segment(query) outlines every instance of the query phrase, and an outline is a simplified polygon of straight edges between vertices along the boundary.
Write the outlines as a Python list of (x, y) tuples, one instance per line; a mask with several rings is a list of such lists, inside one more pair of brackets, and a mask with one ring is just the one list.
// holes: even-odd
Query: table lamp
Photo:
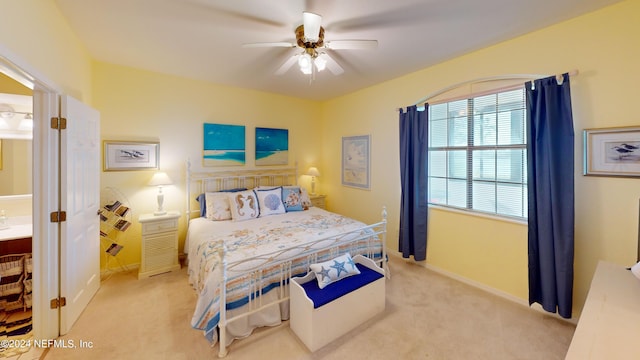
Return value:
[(172, 181), (165, 172), (156, 172), (148, 183), (149, 186), (158, 186), (157, 202), (158, 208), (157, 206), (157, 211), (154, 212), (154, 215), (163, 215), (167, 213), (163, 208), (164, 195), (161, 188), (165, 185), (171, 185)]
[(316, 167), (310, 167), (306, 173), (306, 175), (310, 176), (312, 177), (311, 182), (311, 191), (310, 195), (314, 196), (316, 195), (315, 190), (315, 177), (319, 177), (321, 175)]

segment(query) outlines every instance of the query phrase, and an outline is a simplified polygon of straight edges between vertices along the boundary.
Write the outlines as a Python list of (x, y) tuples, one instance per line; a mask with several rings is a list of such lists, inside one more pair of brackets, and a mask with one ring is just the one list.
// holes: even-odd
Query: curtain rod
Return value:
[[(459, 87), (466, 85), (471, 84), (494, 81), (507, 80), (512, 80), (523, 79), (532, 80), (549, 77), (551, 75), (531, 74), (510, 74), (508, 75), (500, 75), (480, 78), (466, 81), (462, 82), (446, 87), (428, 95), (425, 97), (413, 103), (411, 106), (414, 106), (426, 102), (431, 99), (435, 97)], [(575, 69), (569, 72), (568, 71), (569, 76), (575, 76), (579, 73), (577, 69)], [(558, 82), (562, 81), (562, 73), (555, 75)], [(397, 108), (396, 111), (402, 110), (402, 108)]]

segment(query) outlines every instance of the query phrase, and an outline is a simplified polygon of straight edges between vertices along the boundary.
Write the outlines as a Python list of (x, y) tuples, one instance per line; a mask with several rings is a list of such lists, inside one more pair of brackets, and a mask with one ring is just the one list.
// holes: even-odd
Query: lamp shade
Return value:
[(316, 67), (319, 72), (324, 70), (326, 67), (327, 61), (326, 59), (327, 55), (323, 53), (323, 54), (318, 55), (314, 61), (314, 63)]
[(168, 175), (164, 172), (156, 172), (151, 179), (148, 184), (150, 186), (157, 186), (170, 185), (173, 183), (172, 182)]
[(306, 173), (306, 175), (318, 177), (321, 175), (316, 167), (310, 167)]

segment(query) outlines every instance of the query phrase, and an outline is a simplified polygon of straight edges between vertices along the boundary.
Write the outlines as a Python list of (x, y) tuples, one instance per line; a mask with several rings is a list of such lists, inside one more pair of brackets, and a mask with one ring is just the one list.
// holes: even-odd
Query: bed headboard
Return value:
[(298, 181), (297, 167), (246, 169), (215, 171), (216, 170), (199, 171), (197, 172), (192, 170), (190, 160), (187, 160), (186, 165), (186, 210), (187, 220), (199, 216), (199, 206), (196, 200), (197, 196), (203, 193), (240, 188), (251, 189), (260, 186), (269, 186), (296, 185)]

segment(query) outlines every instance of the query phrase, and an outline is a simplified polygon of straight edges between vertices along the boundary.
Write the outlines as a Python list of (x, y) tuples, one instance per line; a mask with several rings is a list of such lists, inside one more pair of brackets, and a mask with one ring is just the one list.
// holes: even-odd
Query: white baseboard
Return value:
[(107, 268), (103, 268), (100, 273), (102, 278), (110, 274), (117, 273), (133, 271), (137, 271), (140, 267), (140, 263), (136, 263), (132, 264), (129, 264), (121, 266), (114, 266)]
[[(510, 301), (561, 320), (577, 325), (579, 316), (574, 316), (570, 319), (564, 318), (556, 314), (545, 311), (540, 304), (535, 303), (529, 306), (528, 301), (498, 289), (489, 286), (485, 284), (465, 277), (433, 265), (426, 263), (426, 261), (416, 262), (414, 263), (421, 265), (427, 269), (447, 277), (479, 289)], [(399, 253), (388, 253), (388, 254), (404, 261), (411, 261), (411, 260), (401, 257)]]

